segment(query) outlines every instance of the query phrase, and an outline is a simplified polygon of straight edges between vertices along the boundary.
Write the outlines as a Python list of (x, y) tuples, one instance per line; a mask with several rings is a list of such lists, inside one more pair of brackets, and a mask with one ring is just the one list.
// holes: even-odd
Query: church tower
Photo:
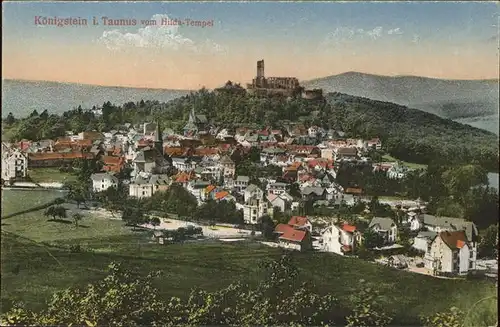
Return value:
[(160, 125), (158, 121), (156, 123), (156, 128), (154, 142), (154, 147), (159, 153), (163, 155), (164, 152), (163, 147), (163, 138)]

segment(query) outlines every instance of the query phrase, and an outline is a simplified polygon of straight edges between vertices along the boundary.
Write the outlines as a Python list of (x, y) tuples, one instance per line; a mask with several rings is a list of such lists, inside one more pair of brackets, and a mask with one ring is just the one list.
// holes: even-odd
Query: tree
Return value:
[(448, 190), (449, 194), (453, 196), (463, 204), (466, 199), (465, 196), (471, 188), (480, 185), (488, 185), (487, 171), (482, 166), (470, 164), (451, 168), (443, 173), (443, 180), (444, 184)]
[(172, 184), (166, 192), (157, 192), (154, 197), (153, 202), (153, 209), (157, 210), (161, 210), (166, 212), (176, 214), (180, 216), (191, 216), (195, 211), (197, 207), (198, 203), (196, 199), (192, 194), (179, 184)]
[(5, 123), (10, 126), (14, 124), (16, 120), (13, 114), (11, 113), (13, 112), (9, 112), (6, 118), (5, 119)]
[(79, 224), (79, 221), (83, 219), (83, 215), (82, 215), (78, 213), (74, 213), (72, 216), (75, 226), (76, 227), (78, 228)]
[(122, 220), (126, 222), (126, 224), (133, 226), (133, 230), (135, 230), (138, 225), (143, 224), (147, 221), (145, 218), (144, 211), (139, 207), (135, 207), (127, 206), (129, 207), (125, 207), (122, 213)]
[(359, 284), (360, 288), (357, 292), (353, 292), (355, 306), (352, 314), (347, 317), (347, 327), (377, 327), (388, 326), (392, 319), (384, 310), (382, 305), (380, 305), (378, 300), (379, 296), (379, 292), (367, 284), (365, 280), (360, 280)]
[(68, 192), (65, 197), (69, 200), (75, 201), (77, 204), (77, 208), (80, 208), (80, 204), (85, 202), (86, 200), (89, 196), (88, 186), (86, 182), (84, 184), (80, 181), (76, 181), (76, 182), (68, 184), (67, 183)]
[(157, 229), (155, 228), (161, 224), (161, 223), (160, 219), (157, 217), (153, 217), (150, 221), (149, 223), (153, 226), (154, 226), (154, 229)]
[(269, 240), (274, 239), (275, 233), (274, 235), (275, 226), (274, 221), (267, 215), (263, 215), (259, 220), (259, 224), (260, 230), (265, 238)]
[(368, 228), (364, 231), (363, 236), (363, 244), (364, 244), (366, 248), (371, 249), (376, 247), (380, 247), (382, 246), (384, 242), (383, 237), (372, 229)]
[(496, 256), (496, 251), (498, 247), (498, 224), (489, 226), (486, 230), (484, 234), (481, 238), (479, 244), (478, 250), (480, 257), (487, 258), (492, 258)]
[(421, 319), (422, 322), (425, 327), (462, 327), (463, 325), (464, 314), (459, 309), (455, 307), (451, 307), (449, 311), (445, 312), (440, 312), (430, 316), (422, 316)]
[(52, 206), (48, 208), (47, 208), (44, 213), (44, 216), (52, 217), (51, 221), (52, 220), (56, 220), (56, 217), (61, 218), (66, 218), (66, 208), (65, 208), (61, 206)]

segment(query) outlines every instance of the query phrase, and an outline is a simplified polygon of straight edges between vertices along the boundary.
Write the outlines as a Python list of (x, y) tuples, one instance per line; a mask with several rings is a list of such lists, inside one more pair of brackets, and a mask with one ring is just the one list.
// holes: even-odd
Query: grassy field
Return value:
[[(32, 308), (41, 308), (53, 292), (71, 286), (84, 285), (103, 276), (106, 266), (113, 261), (121, 262), (130, 268), (138, 268), (144, 273), (161, 269), (165, 274), (157, 281), (157, 286), (165, 297), (176, 296), (185, 297), (194, 286), (209, 290), (215, 290), (238, 280), (256, 284), (260, 279), (256, 264), (263, 259), (280, 257), (282, 250), (264, 246), (257, 243), (244, 242), (232, 244), (220, 243), (216, 241), (173, 245), (149, 244), (150, 233), (132, 231), (121, 222), (88, 217), (80, 223), (86, 227), (76, 228), (70, 224), (50, 223), (39, 211), (2, 220), (1, 257), (1, 311), (7, 310), (13, 302), (21, 300)], [(374, 263), (323, 253), (295, 253), (295, 260), (301, 271), (299, 279), (315, 282), (318, 292), (330, 292), (349, 305), (349, 294), (356, 292), (360, 279), (364, 279), (382, 292), (384, 307), (395, 315), (399, 325), (416, 325), (419, 314), (429, 314), (456, 306), (466, 310), (479, 299), (496, 294), (496, 286), (489, 281), (446, 280), (390, 269)], [(496, 301), (489, 300), (481, 303), (473, 312), (466, 326), (475, 327), (491, 325), (496, 321), (497, 313)], [(79, 244), (92, 251), (72, 254), (68, 250), (39, 243), (46, 242), (55, 245)]]
[(47, 182), (60, 182), (62, 183), (68, 181), (72, 181), (76, 180), (76, 175), (71, 173), (61, 172), (60, 173), (59, 168), (47, 167), (41, 168), (32, 168), (28, 170), (28, 174), (33, 181), (38, 183)]
[[(412, 169), (426, 169), (427, 167), (427, 165), (422, 164), (412, 163), (404, 161), (401, 161), (403, 165), (404, 165)], [(386, 154), (382, 156), (383, 160), (389, 162), (398, 161), (398, 159), (393, 157), (388, 154)]]

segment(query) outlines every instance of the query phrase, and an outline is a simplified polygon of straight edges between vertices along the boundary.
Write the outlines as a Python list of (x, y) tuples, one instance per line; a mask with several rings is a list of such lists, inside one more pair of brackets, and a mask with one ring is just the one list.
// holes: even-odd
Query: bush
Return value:
[(73, 244), (71, 245), (70, 245), (69, 249), (71, 253), (79, 253), (83, 252), (83, 251), (82, 247), (78, 244)]

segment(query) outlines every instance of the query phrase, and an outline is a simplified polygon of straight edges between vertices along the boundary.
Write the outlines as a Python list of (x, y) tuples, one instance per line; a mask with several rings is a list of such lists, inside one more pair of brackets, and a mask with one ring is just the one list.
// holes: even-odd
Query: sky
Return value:
[[(409, 3), (353, 2), (349, 3), (307, 2), (108, 2), (3, 2), (2, 59), (2, 78), (72, 82), (101, 85), (180, 89), (214, 88), (224, 84), (227, 79), (244, 84), (251, 82), (256, 73), (256, 60), (265, 59), (265, 76), (293, 76), (302, 81), (353, 71), (384, 75), (412, 75), (451, 79), (481, 79), (498, 78), (499, 70), (498, 43), (498, 5), (493, 2), (417, 2)], [(49, 19), (64, 23), (64, 19), (87, 20), (87, 25), (51, 25)], [(183, 25), (170, 25), (176, 20), (182, 21)]]

